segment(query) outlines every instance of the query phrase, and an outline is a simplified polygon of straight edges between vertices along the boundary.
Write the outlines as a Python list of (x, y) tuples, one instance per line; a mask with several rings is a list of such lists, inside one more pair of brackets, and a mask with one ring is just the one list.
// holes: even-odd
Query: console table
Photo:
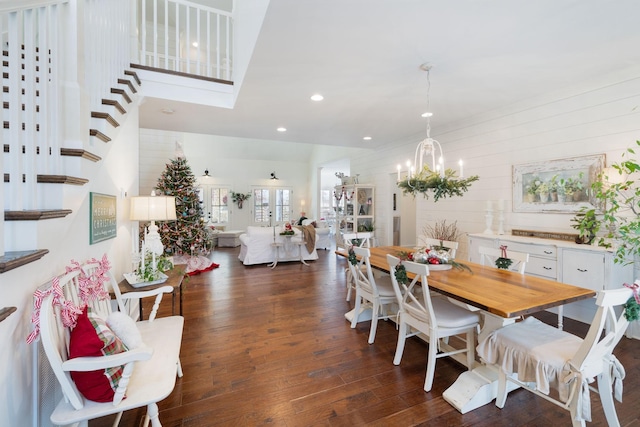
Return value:
[[(151, 290), (163, 286), (170, 286), (173, 288), (172, 299), (172, 315), (175, 315), (175, 308), (176, 290), (180, 290), (179, 299), (179, 314), (183, 316), (183, 287), (184, 271), (182, 268), (174, 268), (164, 272), (168, 277), (164, 283), (142, 287), (135, 288), (128, 283), (126, 279), (124, 279), (117, 284), (121, 293), (136, 292)], [(142, 301), (139, 301), (139, 321), (143, 320), (143, 310)]]

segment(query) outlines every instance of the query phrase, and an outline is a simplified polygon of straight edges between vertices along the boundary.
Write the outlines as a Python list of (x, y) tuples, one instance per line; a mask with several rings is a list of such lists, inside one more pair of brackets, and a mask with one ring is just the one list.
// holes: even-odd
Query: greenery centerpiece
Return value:
[[(397, 255), (402, 261), (408, 261), (425, 264), (432, 266), (449, 265), (453, 268), (473, 272), (467, 265), (457, 262), (452, 258), (447, 250), (442, 250), (425, 248), (421, 248), (413, 252), (400, 251)], [(405, 267), (401, 263), (396, 267), (395, 276), (399, 284), (406, 284), (408, 279)]]
[(466, 178), (456, 178), (456, 172), (451, 169), (446, 169), (442, 175), (437, 171), (432, 171), (429, 167), (425, 166), (421, 171), (412, 176), (407, 177), (407, 179), (401, 180), (397, 183), (398, 187), (402, 189), (404, 194), (410, 194), (414, 196), (418, 193), (422, 193), (425, 198), (428, 198), (428, 192), (433, 190), (433, 198), (436, 202), (441, 198), (461, 196), (468, 190), (471, 184), (480, 178), (476, 175)]
[(286, 236), (290, 236), (294, 235), (295, 232), (294, 231), (291, 224), (290, 223), (286, 223), (282, 232), (280, 232), (280, 235)]

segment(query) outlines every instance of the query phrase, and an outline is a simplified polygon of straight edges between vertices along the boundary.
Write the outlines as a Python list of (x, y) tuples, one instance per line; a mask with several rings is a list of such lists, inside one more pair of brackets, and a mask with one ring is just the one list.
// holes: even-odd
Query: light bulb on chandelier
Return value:
[[(404, 192), (414, 195), (417, 191), (427, 197), (427, 190), (433, 190), (434, 202), (443, 197), (462, 196), (468, 189), (471, 183), (479, 179), (477, 175), (472, 176), (466, 179), (463, 178), (463, 162), (460, 158), (458, 163), (459, 169), (459, 177), (454, 170), (445, 168), (443, 151), (440, 142), (430, 137), (430, 119), (433, 115), (430, 111), (421, 115), (427, 119), (426, 128), (426, 138), (418, 144), (415, 151), (413, 167), (407, 160), (408, 171), (406, 180), (400, 179), (400, 166), (398, 165), (398, 185)], [(430, 103), (430, 71), (433, 67), (427, 63), (423, 63), (419, 68), (427, 73), (427, 111), (429, 111)]]

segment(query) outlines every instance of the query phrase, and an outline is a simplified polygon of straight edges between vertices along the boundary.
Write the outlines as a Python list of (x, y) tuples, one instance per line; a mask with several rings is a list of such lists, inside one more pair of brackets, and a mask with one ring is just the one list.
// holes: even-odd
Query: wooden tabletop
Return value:
[[(430, 288), (441, 293), (501, 317), (510, 318), (533, 313), (549, 308), (576, 301), (593, 297), (596, 293), (592, 290), (562, 283), (555, 281), (495, 268), (465, 261), (461, 263), (468, 266), (472, 271), (454, 268), (442, 271), (430, 271), (428, 279)], [(405, 247), (388, 246), (370, 248), (371, 256), (370, 260), (372, 267), (389, 272), (386, 255), (391, 254), (397, 256), (402, 251), (406, 252), (411, 250)], [(337, 254), (345, 256), (347, 254), (336, 251)]]

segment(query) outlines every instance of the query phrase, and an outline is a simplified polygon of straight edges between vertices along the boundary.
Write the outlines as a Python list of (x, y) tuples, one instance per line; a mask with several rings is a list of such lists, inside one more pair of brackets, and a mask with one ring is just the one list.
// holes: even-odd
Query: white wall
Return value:
[[(456, 168), (458, 159), (463, 158), (465, 163), (465, 176), (475, 174), (481, 177), (462, 198), (445, 199), (435, 203), (417, 196), (417, 230), (421, 231), (425, 223), (445, 219), (449, 222), (456, 221), (463, 232), (482, 232), (485, 227), (484, 209), (486, 200), (504, 199), (509, 207), (512, 199), (512, 167), (519, 164), (586, 155), (606, 153), (607, 165), (619, 160), (622, 152), (640, 138), (640, 67), (634, 67), (605, 76), (595, 81), (578, 83), (558, 93), (543, 94), (534, 99), (527, 99), (498, 111), (490, 111), (480, 117), (473, 117), (448, 129), (432, 129), (432, 136), (442, 144), (447, 167)], [(417, 144), (425, 135), (416, 135), (414, 139), (391, 142), (382, 147), (351, 157), (351, 174), (360, 173), (360, 180), (375, 183), (377, 196), (376, 223), (377, 236), (380, 244), (391, 244), (391, 204), (384, 201), (392, 199), (388, 176), (396, 170), (396, 165), (412, 157)], [(571, 214), (549, 213), (515, 213), (506, 211), (506, 233), (514, 228), (568, 232), (576, 232), (570, 226)], [(461, 260), (467, 257), (466, 240), (458, 252)], [(492, 230), (498, 229), (495, 221)]]
[[(95, 163), (85, 161), (82, 178), (89, 178), (89, 183), (82, 186), (68, 186), (65, 190), (65, 208), (72, 209), (73, 213), (63, 219), (38, 221), (40, 249), (49, 249), (49, 253), (38, 261), (0, 275), (0, 306), (15, 306), (18, 310), (0, 324), (0, 422), (0, 427), (10, 427), (30, 425), (32, 416), (35, 412), (32, 397), (34, 382), (32, 370), (33, 352), (36, 344), (29, 345), (24, 341), (31, 331), (32, 295), (37, 287), (47, 282), (54, 276), (62, 273), (71, 260), (83, 261), (92, 257), (101, 258), (106, 252), (113, 266), (112, 272), (118, 277), (130, 269), (131, 237), (129, 215), (129, 196), (137, 194), (138, 182), (137, 176), (138, 152), (138, 117), (136, 108), (130, 108), (127, 120), (121, 123), (118, 136), (107, 144), (100, 141), (84, 148), (102, 157), (102, 161)], [(89, 245), (89, 192), (117, 195), (117, 238)]]

